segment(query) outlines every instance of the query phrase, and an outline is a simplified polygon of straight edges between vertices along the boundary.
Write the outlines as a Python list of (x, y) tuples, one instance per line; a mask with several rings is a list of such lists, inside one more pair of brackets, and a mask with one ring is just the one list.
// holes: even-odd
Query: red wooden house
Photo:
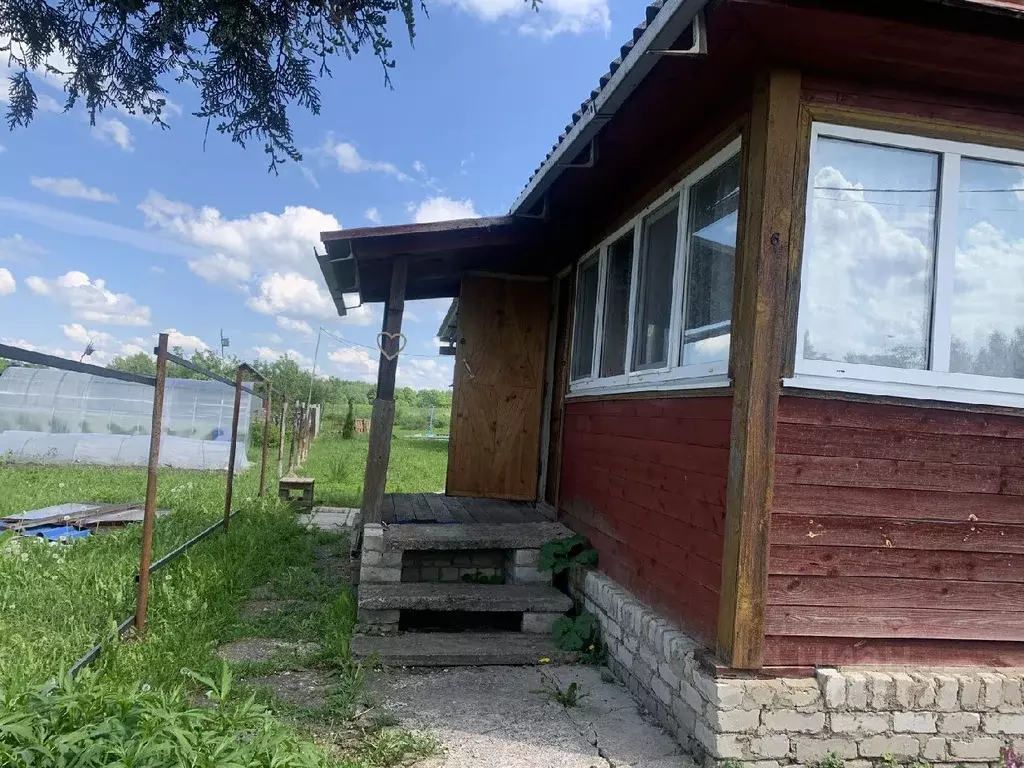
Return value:
[[(694, 657), (711, 679), (816, 673), (825, 715), (860, 709), (857, 670), (826, 694), (846, 665), (910, 664), (911, 680), (925, 667), (956, 666), (953, 710), (979, 713), (967, 735), (900, 741), (899, 718), (875, 731), (901, 745), (893, 752), (937, 761), (996, 760), (981, 734), (1006, 744), (1024, 725), (991, 719), (1021, 712), (1020, 674), (999, 669), (1024, 666), (1024, 2), (1018, 0), (672, 0), (654, 5), (504, 217), (325, 233), (324, 272), (342, 312), (345, 292), (388, 303), (384, 330), (399, 331), (402, 300), (459, 296), (457, 322), (448, 322), (457, 362), (447, 494), (535, 502), (536, 509), (589, 538), (601, 556), (585, 600), (618, 632), (626, 599), (649, 607), (699, 646)], [(612, 660), (678, 731), (711, 758), (768, 759), (756, 735), (787, 730), (766, 725), (770, 704), (744, 738), (722, 741), (727, 727), (705, 738), (685, 710), (662, 697), (646, 662), (637, 674), (629, 646)], [(881, 671), (877, 697), (869, 674), (865, 711), (942, 710), (943, 679), (930, 679), (935, 702), (899, 696), (901, 678)], [(368, 472), (369, 511), (379, 508), (383, 480)], [(773, 759), (805, 762), (796, 738)], [(851, 756), (874, 756), (862, 728)], [(387, 422), (387, 384), (372, 427)], [(980, 704), (970, 705), (974, 674), (982, 674)], [(385, 432), (370, 465), (386, 464)], [(843, 731), (832, 719), (824, 721), (830, 739)]]

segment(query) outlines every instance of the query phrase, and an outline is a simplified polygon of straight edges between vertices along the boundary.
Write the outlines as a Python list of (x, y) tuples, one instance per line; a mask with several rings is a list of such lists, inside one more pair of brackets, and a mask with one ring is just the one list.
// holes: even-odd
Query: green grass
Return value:
[[(301, 473), (315, 477), (316, 502), (332, 506), (358, 507), (361, 500), (365, 466), (368, 449), (368, 438), (364, 435), (356, 435), (350, 441), (321, 436)], [(448, 441), (443, 439), (423, 439), (399, 432), (393, 437), (386, 490), (392, 493), (437, 492), (444, 490), (448, 455)], [(325, 430), (332, 427), (331, 422), (325, 422)]]
[[(39, 694), (48, 681), (59, 679), (74, 661), (134, 610), (141, 526), (136, 525), (62, 545), (6, 536), (0, 546), (0, 765), (63, 766), (60, 749), (83, 737), (96, 746), (78, 765), (170, 765), (380, 768), (435, 751), (431, 738), (385, 727), (359, 728), (340, 726), (362, 702), (362, 668), (351, 661), (348, 647), (356, 610), (348, 587), (325, 584), (314, 567), (316, 547), (348, 548), (342, 537), (304, 531), (271, 492), (265, 500), (257, 499), (258, 464), (236, 479), (233, 507), (241, 510), (226, 534), (216, 533), (153, 577), (147, 641), (111, 644), (76, 684), (65, 681), (50, 695)], [(225, 693), (221, 666), (212, 653), (223, 640), (245, 636), (269, 636), (317, 641), (322, 649), (310, 658), (284, 661), (333, 669), (337, 683), (325, 710), (301, 713), (235, 685)], [(71, 501), (125, 502), (144, 499), (145, 470), (66, 466), (17, 466), (0, 463), (0, 515)], [(158, 506), (174, 512), (157, 520), (153, 556), (161, 556), (223, 515), (225, 474), (164, 470), (159, 473)], [(326, 503), (349, 505), (358, 502), (366, 451), (366, 440), (342, 441), (328, 429), (314, 445), (304, 473), (316, 477), (318, 497)], [(447, 443), (396, 439), (391, 461), (397, 490), (438, 490), (443, 486)], [(301, 599), (309, 606), (266, 618), (242, 621), (237, 610), (255, 586), (267, 587), (276, 597)], [(194, 693), (206, 689), (224, 700), (213, 712), (193, 708)], [(261, 670), (238, 664), (234, 675), (270, 672), (274, 663)], [(323, 730), (343, 735), (323, 740)]]

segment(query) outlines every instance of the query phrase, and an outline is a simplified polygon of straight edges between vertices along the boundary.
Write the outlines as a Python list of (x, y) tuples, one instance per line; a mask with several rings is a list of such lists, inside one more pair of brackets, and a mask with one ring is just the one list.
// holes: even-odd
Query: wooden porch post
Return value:
[(792, 69), (773, 69), (762, 74), (755, 88), (748, 131), (744, 141), (745, 159), (741, 227), (737, 258), (737, 296), (732, 337), (734, 390), (717, 651), (723, 662), (731, 667), (756, 669), (762, 666), (769, 549), (769, 532), (774, 478), (775, 430), (784, 348), (787, 282), (799, 134), (800, 72)]
[(389, 300), (385, 304), (382, 333), (379, 339), (382, 349), (379, 361), (376, 395), (372, 408), (368, 455), (365, 473), (362, 509), (364, 524), (382, 522), (381, 511), (388, 467), (395, 412), (394, 395), (400, 340), (397, 336), (401, 331), (407, 275), (407, 257), (399, 256), (393, 261)]

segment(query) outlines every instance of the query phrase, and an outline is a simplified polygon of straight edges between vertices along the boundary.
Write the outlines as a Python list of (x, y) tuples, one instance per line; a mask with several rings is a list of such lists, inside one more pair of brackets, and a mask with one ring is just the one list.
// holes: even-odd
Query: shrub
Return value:
[(580, 659), (586, 663), (599, 663), (603, 657), (603, 651), (599, 637), (599, 625), (594, 615), (585, 610), (581, 610), (577, 615), (562, 617), (555, 622), (553, 629), (553, 636), (555, 644), (559, 649), (580, 654)]
[(591, 567), (597, 564), (597, 552), (590, 545), (588, 539), (580, 534), (576, 534), (572, 537), (550, 541), (541, 546), (539, 570), (550, 570), (556, 576), (568, 570), (571, 566), (576, 565)]

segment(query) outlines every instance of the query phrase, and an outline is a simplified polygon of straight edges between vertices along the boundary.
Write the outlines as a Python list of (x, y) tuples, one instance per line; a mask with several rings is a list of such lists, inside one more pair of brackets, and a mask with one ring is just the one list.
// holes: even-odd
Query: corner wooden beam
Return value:
[(742, 219), (737, 258), (737, 294), (733, 333), (733, 359), (734, 393), (717, 650), (722, 661), (731, 668), (752, 669), (762, 666), (769, 549), (769, 532), (774, 476), (776, 419), (784, 348), (787, 280), (794, 205), (803, 205), (793, 197), (799, 142), (800, 72), (788, 69), (772, 69), (758, 77), (744, 147), (745, 159), (741, 207)]
[(399, 256), (393, 261), (389, 298), (385, 305), (382, 331), (379, 337), (381, 352), (379, 360), (376, 395), (372, 409), (368, 454), (365, 473), (362, 509), (364, 523), (379, 523), (382, 519), (382, 505), (385, 488), (395, 413), (394, 393), (399, 353), (402, 345), (400, 337), (404, 307), (408, 262), (406, 256)]

